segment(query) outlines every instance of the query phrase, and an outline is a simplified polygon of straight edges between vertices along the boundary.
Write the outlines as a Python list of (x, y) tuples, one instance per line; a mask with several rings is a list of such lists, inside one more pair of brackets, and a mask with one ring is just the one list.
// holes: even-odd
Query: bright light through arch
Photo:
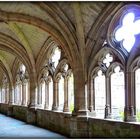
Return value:
[(61, 56), (61, 50), (57, 47), (56, 49), (55, 47), (54, 53), (52, 57), (52, 62), (54, 62), (54, 63), (55, 69), (58, 64), (59, 60)]
[(121, 22), (121, 26), (116, 28), (115, 31), (115, 40), (119, 42), (122, 41), (122, 46), (129, 52), (130, 52), (136, 41), (135, 36), (136, 35), (140, 33), (140, 22), (139, 18), (138, 20), (135, 20), (135, 14), (132, 12), (125, 14), (124, 17), (123, 17)]

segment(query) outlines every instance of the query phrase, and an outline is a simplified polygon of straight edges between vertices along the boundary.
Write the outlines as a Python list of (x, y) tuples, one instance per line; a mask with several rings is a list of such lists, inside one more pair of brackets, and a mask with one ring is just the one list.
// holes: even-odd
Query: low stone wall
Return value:
[(89, 126), (89, 137), (91, 138), (95, 137), (93, 138), (140, 138), (140, 124), (129, 123), (127, 122), (122, 122), (110, 120), (105, 120), (89, 118), (88, 120)]
[(0, 103), (0, 113), (7, 115), (8, 111), (8, 104), (6, 104)]
[(28, 108), (24, 106), (21, 106), (13, 105), (13, 112), (12, 113), (14, 118), (21, 120), (26, 122), (27, 118), (27, 112)]
[(30, 109), (26, 107), (22, 106), (18, 106), (14, 105), (10, 106), (6, 104), (4, 104), (0, 103), (0, 113), (6, 114), (7, 116), (10, 107), (11, 109), (11, 113), (13, 117), (26, 122), (51, 130), (62, 134), (68, 137), (75, 138), (140, 138), (140, 124), (136, 123), (120, 122), (122, 121), (111, 120), (103, 119), (105, 120), (95, 118), (87, 117), (82, 117), (72, 116), (71, 114), (60, 112), (56, 112), (47, 110), (37, 109)]
[(37, 109), (37, 125), (41, 127), (46, 128), (53, 131), (57, 132), (69, 137), (70, 135), (70, 122), (71, 114), (59, 112), (55, 112), (47, 110), (45, 110)]

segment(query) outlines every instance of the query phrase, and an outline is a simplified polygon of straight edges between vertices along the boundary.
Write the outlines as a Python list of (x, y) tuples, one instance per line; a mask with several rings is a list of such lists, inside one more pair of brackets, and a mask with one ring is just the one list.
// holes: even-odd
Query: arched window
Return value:
[(28, 73), (24, 64), (20, 64), (18, 69), (16, 78), (15, 87), (14, 102), (15, 104), (20, 105), (27, 106), (25, 105), (29, 104), (29, 97), (30, 99), (29, 94), (29, 84)]
[[(69, 61), (64, 56), (66, 55), (62, 55), (62, 51), (57, 45), (53, 45), (48, 52), (48, 58), (44, 63), (43, 69), (45, 68), (48, 72), (49, 73), (46, 77), (42, 76), (44, 79), (46, 83), (45, 86), (45, 108), (43, 109), (48, 109), (57, 110), (65, 112), (69, 112), (73, 110), (74, 106), (74, 102), (73, 81), (73, 75), (70, 76), (69, 74), (71, 70), (69, 65), (67, 62)], [(39, 95), (38, 98), (39, 99)], [(37, 101), (39, 102), (39, 100)], [(42, 69), (41, 70), (42, 72)]]
[(125, 98), (124, 83), (124, 75), (123, 70), (122, 72), (120, 66), (116, 66), (114, 69), (114, 73), (111, 74), (111, 110), (112, 118), (117, 119), (119, 120), (124, 118), (124, 112), (123, 114), (124, 110), (125, 102), (124, 96)]
[(49, 109), (52, 109), (53, 101), (53, 81), (51, 77), (49, 84)]
[(42, 99), (42, 103), (41, 101), (42, 107), (43, 108), (44, 108), (45, 102), (45, 82), (44, 79), (41, 83), (41, 91), (42, 97), (41, 95)]
[(71, 112), (72, 112), (74, 108), (74, 79), (73, 74), (72, 72), (68, 80), (68, 92), (69, 96), (68, 94), (69, 98), (69, 102), (68, 100), (69, 105), (70, 109), (69, 107), (70, 111)]
[(54, 64), (55, 69), (58, 64), (61, 56), (61, 51), (57, 46), (53, 51), (52, 58), (51, 59)]
[(38, 103), (39, 107), (44, 109), (45, 101), (45, 93), (46, 95), (45, 88), (46, 85), (45, 84), (45, 79), (43, 79), (43, 76), (40, 80), (39, 87), (38, 99)]
[(105, 77), (101, 70), (100, 69), (97, 73), (97, 75), (94, 80), (95, 97), (95, 106), (96, 116), (100, 118), (104, 118), (104, 113), (106, 101), (105, 96), (106, 98), (105, 93), (106, 95), (105, 88)]
[(20, 78), (20, 77), (19, 73), (16, 78), (15, 92), (15, 98), (14, 96), (15, 102), (15, 104), (20, 105), (21, 105), (22, 101), (22, 82)]
[(59, 94), (58, 92), (59, 96), (59, 110), (63, 111), (64, 103), (64, 79), (62, 75), (59, 81)]

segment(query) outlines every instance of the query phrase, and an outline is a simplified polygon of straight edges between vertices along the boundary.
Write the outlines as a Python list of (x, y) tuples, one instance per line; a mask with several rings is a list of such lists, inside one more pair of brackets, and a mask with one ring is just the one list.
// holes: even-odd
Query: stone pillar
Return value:
[(95, 93), (94, 88), (94, 80), (92, 79), (90, 79), (89, 86), (89, 95), (90, 93), (89, 98), (89, 109), (91, 113), (95, 107), (93, 109), (93, 98)]
[(18, 92), (19, 96), (19, 100), (18, 105), (21, 105), (22, 103), (22, 83), (21, 80), (18, 86), (19, 86), (19, 94)]
[(25, 100), (27, 100), (26, 95), (27, 97), (26, 92), (26, 85), (27, 83), (25, 78), (22, 83), (22, 105), (25, 106), (27, 105), (27, 101)]
[(14, 88), (10, 83), (9, 88), (9, 103), (7, 115), (10, 116), (14, 115), (13, 114), (13, 106), (12, 106), (14, 103)]
[(6, 87), (6, 102), (8, 105), (9, 101), (9, 84), (7, 84)]
[(12, 87), (11, 83), (9, 86), (9, 103), (10, 105), (14, 104), (14, 87)]
[(95, 107), (95, 99), (94, 101), (95, 97), (95, 92), (94, 85), (94, 81), (95, 80), (91, 79), (89, 81), (89, 92), (88, 90), (89, 94), (89, 110), (88, 115), (94, 117), (92, 116), (96, 116)]
[(18, 103), (16, 102), (17, 96), (17, 84), (16, 82), (14, 89), (14, 104)]
[(68, 87), (68, 78), (70, 77), (64, 77), (64, 105), (63, 112), (70, 112), (69, 105), (69, 101), (68, 98), (69, 100)]
[(74, 111), (72, 113), (73, 116), (78, 116), (76, 115), (80, 116), (85, 117), (88, 115), (87, 104), (87, 90), (86, 86), (87, 86), (85, 83), (85, 75), (83, 73), (82, 69), (78, 68), (77, 67), (77, 71), (76, 69), (74, 73), (73, 71), (74, 77)]
[(58, 99), (59, 85), (58, 80), (56, 80), (55, 82), (54, 80), (53, 89), (54, 92), (53, 97), (53, 103), (52, 110), (58, 110)]
[(37, 100), (37, 82), (36, 77), (33, 77), (37, 74), (32, 74), (34, 73), (30, 74), (29, 73), (30, 81), (30, 103), (28, 107), (29, 107), (27, 113), (27, 123), (34, 124), (36, 124), (36, 114)]
[(33, 82), (30, 78), (30, 102), (29, 107), (32, 108), (36, 108), (37, 106), (37, 85), (34, 80)]
[(5, 89), (5, 103), (6, 105), (8, 101), (7, 100), (7, 93), (8, 95), (7, 90), (7, 84), (5, 84), (4, 89), (5, 87), (4, 91)]
[(42, 83), (40, 83), (39, 86), (38, 97), (37, 95), (38, 99), (38, 107), (41, 107), (42, 105)]
[(51, 81), (46, 81), (45, 84), (45, 109), (49, 109), (49, 82)]
[(107, 76), (106, 79), (106, 99), (105, 112), (105, 118), (111, 118), (111, 80), (109, 76)]
[(125, 72), (125, 101), (124, 116), (124, 121), (136, 122), (134, 121), (136, 121), (136, 117), (134, 113), (134, 108), (135, 104), (134, 100), (135, 101), (134, 97), (135, 91), (135, 80), (134, 76), (135, 78), (135, 73), (133, 72), (127, 72), (129, 71)]

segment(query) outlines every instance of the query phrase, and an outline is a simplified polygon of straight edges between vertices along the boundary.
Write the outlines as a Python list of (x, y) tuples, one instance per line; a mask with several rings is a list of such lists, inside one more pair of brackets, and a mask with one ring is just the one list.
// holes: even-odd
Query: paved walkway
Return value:
[(63, 139), (67, 137), (61, 135), (45, 129), (41, 128), (31, 125), (27, 124), (24, 122), (8, 117), (4, 115), (0, 114), (0, 138), (29, 138), (38, 139), (45, 138), (45, 139), (49, 138), (49, 139), (53, 138), (58, 139), (56, 138)]

